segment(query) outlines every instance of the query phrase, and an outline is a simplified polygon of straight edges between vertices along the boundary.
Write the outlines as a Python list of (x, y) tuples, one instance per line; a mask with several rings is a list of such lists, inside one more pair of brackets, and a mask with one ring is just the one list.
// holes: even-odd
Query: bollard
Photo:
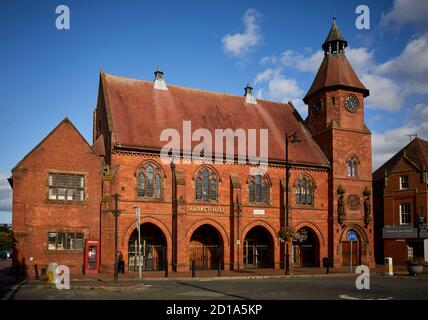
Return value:
[(221, 260), (219, 260), (218, 267), (218, 275), (220, 278), (221, 274)]
[(38, 280), (39, 280), (39, 277), (38, 266), (36, 263), (34, 266), (35, 275), (35, 279)]
[(192, 271), (192, 278), (196, 277), (196, 273), (195, 270), (196, 272), (195, 262), (193, 259), (192, 261), (191, 267)]
[(166, 258), (165, 263), (165, 278), (168, 278), (168, 261)]

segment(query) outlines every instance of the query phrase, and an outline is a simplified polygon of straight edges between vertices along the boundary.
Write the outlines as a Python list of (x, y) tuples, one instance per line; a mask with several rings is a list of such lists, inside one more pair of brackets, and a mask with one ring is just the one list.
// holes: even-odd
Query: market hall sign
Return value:
[(200, 213), (225, 213), (224, 208), (220, 207), (216, 207), (198, 206), (190, 206), (188, 210), (189, 212)]

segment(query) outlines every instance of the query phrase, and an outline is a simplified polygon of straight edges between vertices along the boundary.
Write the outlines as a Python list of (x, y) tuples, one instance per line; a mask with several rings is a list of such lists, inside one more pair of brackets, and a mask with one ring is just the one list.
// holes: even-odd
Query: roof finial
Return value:
[(332, 50), (332, 54), (336, 55), (343, 54), (345, 49), (347, 46), (347, 42), (340, 32), (339, 28), (336, 23), (336, 17), (333, 17), (333, 24), (327, 37), (322, 46), (323, 49), (326, 56), (330, 54), (329, 49), (331, 44)]

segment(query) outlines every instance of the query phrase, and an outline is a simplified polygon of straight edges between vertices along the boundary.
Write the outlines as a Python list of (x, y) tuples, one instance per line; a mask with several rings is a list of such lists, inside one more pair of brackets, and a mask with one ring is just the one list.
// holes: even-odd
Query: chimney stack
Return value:
[(257, 104), (257, 101), (254, 95), (253, 94), (253, 89), (248, 82), (247, 85), (244, 90), (245, 90), (245, 95), (244, 93), (245, 98), (245, 102), (248, 103), (253, 104)]
[(154, 89), (163, 90), (168, 90), (167, 86), (164, 80), (164, 71), (163, 73), (158, 65), (156, 72), (155, 70), (154, 75), (155, 75), (154, 84)]

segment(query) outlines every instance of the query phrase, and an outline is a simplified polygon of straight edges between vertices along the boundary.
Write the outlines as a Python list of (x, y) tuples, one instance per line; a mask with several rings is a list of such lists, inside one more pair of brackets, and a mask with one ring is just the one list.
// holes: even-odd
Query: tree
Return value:
[(0, 224), (0, 250), (7, 249), (12, 249), (13, 244), (12, 237), (12, 226), (9, 224)]

